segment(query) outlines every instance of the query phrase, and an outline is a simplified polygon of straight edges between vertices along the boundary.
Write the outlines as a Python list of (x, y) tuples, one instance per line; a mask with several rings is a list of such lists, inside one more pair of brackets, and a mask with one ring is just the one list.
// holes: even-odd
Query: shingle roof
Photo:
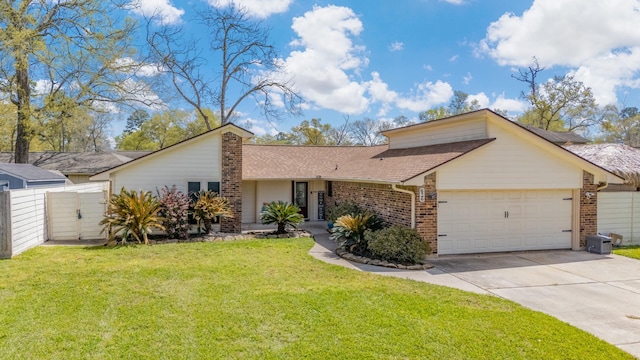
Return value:
[(371, 147), (294, 146), (270, 145), (243, 145), (243, 179), (307, 179), (321, 177), (325, 179), (349, 179), (388, 182), (403, 182), (459, 157), (490, 142), (495, 139), (474, 140), (404, 149), (389, 149), (387, 145)]
[(6, 173), (11, 175), (22, 179), (28, 181), (41, 181), (62, 180), (66, 180), (66, 176), (28, 164), (0, 164), (0, 172)]
[[(91, 175), (122, 164), (150, 153), (150, 151), (114, 151), (110, 152), (84, 152), (80, 153), (74, 152), (37, 152), (29, 153), (29, 163), (44, 169), (55, 170), (67, 175), (74, 174), (87, 174)], [(0, 163), (12, 163), (15, 154), (4, 152), (0, 154)]]
[(571, 144), (588, 144), (589, 140), (579, 135), (572, 132), (562, 132), (550, 131), (538, 128), (532, 126), (526, 125), (525, 128), (530, 131), (552, 142), (560, 145)]

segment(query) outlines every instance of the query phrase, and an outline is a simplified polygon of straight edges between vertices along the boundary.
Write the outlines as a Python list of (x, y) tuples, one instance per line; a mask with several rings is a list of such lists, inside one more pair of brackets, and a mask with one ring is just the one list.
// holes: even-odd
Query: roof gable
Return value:
[(231, 132), (241, 137), (245, 140), (252, 137), (254, 134), (232, 123), (229, 123), (206, 132), (161, 149), (152, 152), (130, 161), (110, 168), (96, 174), (89, 179), (93, 181), (98, 180), (107, 180), (110, 174), (137, 164), (148, 159), (157, 157), (170, 152), (178, 150), (193, 143), (208, 137), (217, 136), (227, 132)]

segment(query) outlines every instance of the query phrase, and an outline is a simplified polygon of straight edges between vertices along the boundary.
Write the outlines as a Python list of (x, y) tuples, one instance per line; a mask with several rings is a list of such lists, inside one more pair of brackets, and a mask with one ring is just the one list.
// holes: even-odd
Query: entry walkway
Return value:
[(545, 313), (588, 332), (640, 358), (640, 261), (616, 255), (601, 255), (578, 251), (550, 251), (450, 256), (430, 259), (433, 269), (418, 271), (398, 270), (349, 262), (335, 255), (336, 243), (330, 239), (324, 223), (307, 223), (302, 227), (314, 236), (315, 243), (309, 254), (323, 261), (360, 271), (366, 271), (382, 275), (409, 279), (478, 293), (495, 295), (513, 301), (531, 309)]

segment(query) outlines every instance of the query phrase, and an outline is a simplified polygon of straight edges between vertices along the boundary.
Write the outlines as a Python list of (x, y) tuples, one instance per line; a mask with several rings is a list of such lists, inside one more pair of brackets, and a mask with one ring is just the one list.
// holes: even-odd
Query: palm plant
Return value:
[(339, 217), (334, 224), (334, 226), (331, 231), (330, 239), (342, 241), (341, 246), (345, 246), (350, 252), (359, 252), (366, 251), (367, 247), (364, 235), (367, 230), (375, 231), (381, 229), (385, 224), (373, 213), (367, 211), (359, 214), (350, 214)]
[(198, 223), (198, 234), (201, 230), (201, 226), (204, 226), (204, 228), (207, 233), (211, 231), (212, 227), (212, 222), (219, 217), (232, 217), (234, 216), (227, 198), (221, 197), (215, 192), (202, 190), (196, 194), (193, 206), (193, 215)]
[(134, 190), (128, 191), (123, 187), (119, 194), (112, 194), (108, 203), (108, 211), (107, 215), (99, 224), (104, 226), (102, 232), (108, 232), (110, 240), (113, 240), (115, 236), (121, 233), (123, 243), (126, 243), (129, 236), (132, 236), (139, 243), (149, 244), (148, 235), (154, 227), (161, 230), (165, 230), (163, 223), (163, 218), (158, 214), (161, 209), (160, 203), (155, 199), (151, 193), (142, 191), (138, 192)]
[(300, 209), (297, 205), (281, 201), (273, 202), (267, 205), (261, 213), (261, 220), (263, 224), (278, 224), (277, 233), (282, 234), (286, 233), (286, 227), (290, 226), (297, 229), (298, 224), (304, 222), (304, 218), (302, 214), (299, 213)]

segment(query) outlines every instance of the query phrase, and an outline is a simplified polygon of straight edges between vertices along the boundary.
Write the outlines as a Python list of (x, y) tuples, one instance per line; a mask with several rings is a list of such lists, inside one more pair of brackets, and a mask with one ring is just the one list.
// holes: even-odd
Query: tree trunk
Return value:
[(29, 144), (31, 139), (30, 112), (30, 89), (28, 69), (28, 65), (25, 58), (22, 61), (18, 60), (16, 68), (17, 94), (14, 102), (17, 107), (17, 118), (15, 156), (15, 163), (29, 163)]

